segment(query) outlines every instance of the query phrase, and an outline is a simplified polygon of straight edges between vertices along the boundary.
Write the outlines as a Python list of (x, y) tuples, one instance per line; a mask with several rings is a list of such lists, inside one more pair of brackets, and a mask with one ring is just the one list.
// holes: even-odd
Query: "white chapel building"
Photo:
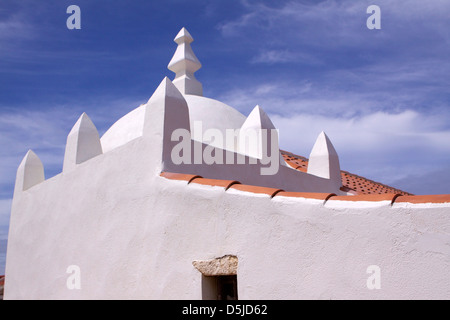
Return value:
[(177, 49), (167, 68), (175, 73), (174, 80), (164, 78), (146, 103), (119, 119), (101, 138), (89, 116), (83, 113), (68, 135), (62, 173), (46, 180), (43, 164), (31, 149), (18, 167), (11, 217), (7, 252), (4, 299), (450, 299), (450, 195), (417, 196), (341, 170), (337, 151), (324, 131), (319, 135), (308, 158), (278, 149), (278, 130), (261, 107), (257, 105), (248, 116), (219, 101), (203, 96), (203, 85), (193, 74), (202, 67), (191, 47), (192, 37), (184, 27), (176, 37)]

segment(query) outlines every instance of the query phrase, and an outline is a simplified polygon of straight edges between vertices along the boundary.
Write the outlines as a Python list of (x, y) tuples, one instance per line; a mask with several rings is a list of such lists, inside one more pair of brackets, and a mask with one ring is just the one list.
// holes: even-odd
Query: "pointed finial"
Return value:
[(63, 172), (73, 169), (77, 165), (82, 163), (102, 153), (102, 148), (98, 132), (95, 126), (86, 113), (83, 113), (78, 120), (70, 132), (67, 138), (63, 168)]
[[(260, 106), (256, 105), (240, 128), (238, 146), (238, 151), (255, 158), (261, 159), (263, 155), (267, 155), (268, 150), (276, 150), (279, 154), (280, 161), (283, 157), (279, 151), (278, 138), (278, 132), (275, 127), (270, 118)], [(256, 143), (248, 143), (252, 141), (256, 141)], [(284, 163), (284, 159), (283, 161), (279, 163)], [(263, 132), (264, 129), (267, 132)], [(273, 138), (272, 135), (276, 135)]]
[(22, 191), (24, 191), (44, 181), (45, 180), (44, 169), (43, 165), (41, 161), (37, 155), (31, 150), (29, 150), (23, 159), (21, 163), (18, 168), (16, 178), (15, 189), (14, 193), (16, 194)]
[(242, 129), (252, 128), (263, 129), (275, 129), (274, 125), (268, 116), (262, 108), (258, 105), (256, 105), (251, 112), (245, 121), (241, 128)]
[(194, 41), (193, 37), (191, 35), (184, 26), (179, 32), (175, 38), (174, 41), (178, 44), (186, 43), (190, 43)]
[(177, 35), (174, 40), (178, 45), (174, 55), (169, 63), (168, 69), (176, 73), (173, 83), (182, 94), (187, 94), (203, 96), (202, 84), (195, 78), (194, 73), (201, 68), (201, 63), (195, 55), (191, 48), (190, 43), (194, 40), (188, 31), (183, 27)]
[(339, 159), (336, 151), (333, 145), (323, 130), (319, 135), (314, 145), (309, 158), (307, 172), (308, 174), (312, 174), (323, 178), (330, 179), (339, 187), (342, 185), (340, 168)]

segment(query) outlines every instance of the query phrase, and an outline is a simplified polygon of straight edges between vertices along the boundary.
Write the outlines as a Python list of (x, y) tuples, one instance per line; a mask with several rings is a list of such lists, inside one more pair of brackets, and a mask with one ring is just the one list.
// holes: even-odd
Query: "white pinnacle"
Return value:
[(341, 174), (339, 160), (337, 153), (334, 147), (326, 134), (322, 131), (319, 135), (314, 145), (309, 158), (307, 173), (318, 176), (324, 178), (332, 180), (338, 188), (342, 185), (341, 178)]
[[(238, 150), (239, 152), (255, 158), (260, 159), (270, 151), (271, 157), (274, 157), (271, 152), (279, 152), (279, 162), (282, 166), (286, 164), (279, 150), (279, 145), (278, 130), (277, 130), (269, 117), (261, 107), (257, 104), (251, 112), (241, 127), (239, 133)], [(248, 143), (252, 138), (258, 143)]]
[(29, 150), (23, 159), (17, 171), (15, 189), (15, 195), (30, 188), (44, 181), (45, 179), (44, 172), (44, 168), (42, 163), (38, 156), (31, 150)]
[(191, 48), (190, 43), (194, 40), (188, 31), (183, 27), (177, 35), (174, 40), (178, 45), (175, 53), (168, 65), (168, 69), (176, 73), (173, 83), (182, 94), (187, 94), (203, 96), (202, 84), (195, 78), (194, 73), (201, 68), (201, 63), (195, 55)]
[[(247, 118), (241, 127), (239, 137), (239, 141), (238, 150), (243, 153), (253, 157), (261, 159), (262, 157), (264, 147), (265, 147), (262, 138), (263, 130), (269, 130), (275, 129), (275, 127), (270, 119), (261, 107), (258, 104), (252, 111)], [(253, 136), (253, 141), (257, 141), (257, 143), (253, 143), (249, 145), (245, 139), (250, 138)], [(266, 140), (266, 144), (270, 143)]]
[(86, 113), (83, 113), (70, 132), (67, 138), (63, 168), (64, 172), (74, 169), (78, 165), (102, 153), (102, 148), (98, 132), (95, 126)]

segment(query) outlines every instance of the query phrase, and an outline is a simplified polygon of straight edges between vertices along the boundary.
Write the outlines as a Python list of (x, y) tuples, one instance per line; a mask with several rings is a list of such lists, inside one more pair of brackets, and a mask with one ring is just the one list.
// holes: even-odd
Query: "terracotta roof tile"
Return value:
[(190, 174), (186, 174), (167, 172), (163, 172), (159, 175), (168, 179), (175, 180), (183, 180), (188, 182), (189, 184), (193, 180), (197, 178), (202, 178), (201, 176), (197, 175)]
[(198, 177), (191, 180), (191, 183), (201, 184), (203, 185), (218, 186), (226, 188), (224, 189), (226, 190), (230, 188), (231, 186), (236, 184), (240, 184), (240, 182), (239, 181), (231, 180), (210, 179), (203, 178)]
[(307, 171), (308, 159), (304, 158), (305, 157), (298, 156), (288, 152), (282, 151), (282, 155), (283, 155), (285, 161), (293, 168), (300, 171), (305, 172)]
[(272, 197), (276, 196), (275, 195), (284, 190), (278, 189), (265, 187), (248, 185), (240, 184), (235, 184), (230, 187), (230, 189), (234, 189), (242, 191), (264, 194), (270, 195)]
[(404, 196), (400, 196), (394, 201), (397, 203), (406, 203), (404, 202), (411, 203), (450, 203), (450, 194), (445, 194), (443, 195), (420, 195)]
[[(343, 186), (342, 190), (346, 192), (358, 194), (392, 194), (390, 193), (405, 195), (413, 195), (409, 193), (371, 180), (346, 171), (341, 171), (341, 177)], [(304, 157), (296, 155), (292, 153), (284, 151), (281, 152), (286, 162), (293, 168), (303, 172), (307, 172), (308, 159)]]

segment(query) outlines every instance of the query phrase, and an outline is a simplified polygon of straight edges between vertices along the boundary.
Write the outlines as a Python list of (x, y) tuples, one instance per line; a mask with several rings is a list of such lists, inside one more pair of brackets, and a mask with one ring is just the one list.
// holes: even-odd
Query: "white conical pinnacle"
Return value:
[[(238, 151), (249, 156), (256, 158), (261, 159), (264, 149), (262, 136), (263, 132), (262, 129), (267, 130), (266, 134), (271, 134), (271, 130), (274, 129), (275, 131), (275, 127), (270, 119), (261, 107), (258, 104), (251, 112), (241, 127), (239, 134), (239, 138)], [(266, 143), (270, 143), (270, 139), (267, 140)]]
[[(269, 156), (274, 161), (278, 161), (279, 164), (286, 165), (279, 149), (279, 141), (278, 130), (277, 130), (269, 117), (261, 107), (258, 104), (249, 115), (241, 127), (239, 133), (237, 148), (238, 152), (260, 160), (265, 156)], [(276, 156), (271, 152), (276, 152), (278, 155), (278, 159), (274, 160)]]
[(83, 113), (78, 120), (70, 132), (67, 138), (63, 168), (63, 172), (70, 170), (76, 167), (76, 165), (80, 164), (98, 155), (102, 154), (102, 148), (99, 135), (96, 127), (86, 113)]
[(268, 116), (262, 108), (258, 105), (256, 105), (247, 118), (241, 127), (241, 129), (247, 129), (251, 128), (260, 129), (275, 129), (274, 125)]
[(173, 83), (182, 94), (187, 94), (203, 96), (202, 84), (195, 78), (194, 73), (202, 67), (200, 62), (192, 50), (190, 43), (194, 40), (188, 31), (183, 27), (177, 35), (174, 40), (178, 45), (175, 53), (168, 65), (168, 69), (176, 73)]
[(334, 147), (326, 134), (322, 131), (319, 135), (314, 145), (309, 158), (307, 173), (318, 176), (323, 178), (330, 179), (335, 183), (337, 187), (340, 187), (342, 183), (341, 180), (341, 174), (339, 160), (337, 153)]
[(152, 95), (147, 103), (147, 109), (145, 117), (145, 134), (161, 134), (160, 130), (163, 130), (164, 137), (170, 138), (174, 130), (179, 129), (184, 129), (190, 132), (189, 111), (186, 101), (181, 93), (174, 85), (171, 80), (165, 77)]
[(43, 165), (41, 161), (37, 155), (31, 150), (29, 150), (23, 159), (21, 163), (18, 168), (16, 178), (15, 189), (14, 193), (17, 194), (22, 191), (24, 191), (44, 181), (45, 180), (44, 169)]
[(172, 164), (172, 153), (174, 146), (179, 143), (171, 138), (174, 134), (176, 137), (178, 133), (189, 135), (189, 146), (190, 144), (190, 126), (189, 109), (185, 98), (169, 79), (166, 76), (162, 81), (149, 100), (146, 107), (144, 126), (144, 136), (151, 139), (159, 139), (157, 143), (162, 142), (162, 148), (161, 163), (162, 165), (161, 170), (175, 170), (179, 170), (178, 166)]

